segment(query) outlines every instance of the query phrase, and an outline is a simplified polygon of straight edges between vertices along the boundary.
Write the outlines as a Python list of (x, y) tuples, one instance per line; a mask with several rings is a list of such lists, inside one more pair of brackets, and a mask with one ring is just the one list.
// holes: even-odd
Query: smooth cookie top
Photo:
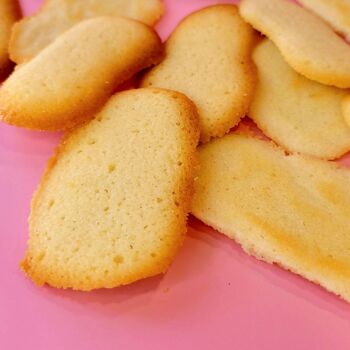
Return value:
[(22, 63), (31, 59), (63, 33), (78, 23), (86, 19), (103, 16), (123, 16), (135, 19), (152, 26), (157, 22), (162, 15), (163, 11), (163, 7), (162, 0), (76, 0), (46, 0), (43, 6), (33, 15), (24, 18), (15, 25), (12, 31), (10, 43), (10, 55), (12, 60), (17, 63)]
[(287, 154), (281, 149), (268, 142), (244, 135), (231, 134), (200, 147), (200, 170), (191, 212), (199, 219), (238, 242), (246, 252), (268, 262), (278, 264), (319, 284), (350, 302), (350, 170), (342, 167), (334, 163), (300, 155)]
[(286, 0), (242, 0), (239, 7), (241, 16), (256, 29), (263, 33), (276, 44), (286, 61), (299, 73), (312, 80), (328, 85), (344, 88), (350, 88), (350, 46), (340, 37), (321, 19), (307, 10), (297, 5)]
[(251, 53), (256, 39), (255, 32), (239, 15), (236, 5), (218, 5), (203, 9), (188, 16), (179, 24), (166, 43), (165, 50), (165, 58), (160, 64), (149, 71), (144, 77), (140, 86), (144, 87), (153, 86), (166, 88), (182, 92), (195, 102), (200, 116), (201, 136), (201, 141), (206, 142), (213, 137), (222, 136), (238, 123), (248, 110), (254, 92), (255, 74), (254, 66), (251, 60)]
[(121, 17), (100, 17), (81, 22), (62, 35), (32, 60), (21, 66), (9, 77), (0, 90), (0, 113), (4, 122), (21, 127), (43, 130), (63, 130), (68, 129), (92, 117), (93, 113), (103, 105), (119, 85), (131, 77), (140, 70), (158, 62), (161, 57), (162, 49), (160, 39), (153, 29), (137, 21)]

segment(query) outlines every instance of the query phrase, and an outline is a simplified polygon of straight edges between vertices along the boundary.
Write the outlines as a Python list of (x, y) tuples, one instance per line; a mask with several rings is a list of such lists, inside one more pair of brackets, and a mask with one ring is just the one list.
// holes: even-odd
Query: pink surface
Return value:
[[(30, 198), (48, 158), (59, 139), (59, 135), (30, 132), (0, 124), (0, 346), (0, 350), (41, 349), (57, 350), (62, 349), (150, 349), (154, 350), (167, 349), (296, 349), (350, 349), (350, 306), (317, 286), (278, 268), (258, 261), (248, 256), (233, 242), (191, 218), (189, 234), (184, 246), (170, 270), (164, 277), (158, 277), (139, 282), (133, 285), (112, 290), (102, 290), (89, 293), (56, 290), (46, 287), (40, 288), (32, 284), (19, 269), (18, 264), (24, 253), (27, 237), (27, 220)], [(200, 0), (167, 0), (166, 4), (167, 12), (158, 28), (163, 37), (167, 36), (178, 20), (191, 11), (220, 1)], [(41, 1), (22, 0), (27, 13), (33, 10)]]

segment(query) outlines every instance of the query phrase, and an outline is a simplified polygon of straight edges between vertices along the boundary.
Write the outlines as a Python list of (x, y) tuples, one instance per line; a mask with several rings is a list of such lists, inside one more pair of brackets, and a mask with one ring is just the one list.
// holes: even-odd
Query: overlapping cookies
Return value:
[(100, 17), (84, 21), (67, 31), (32, 60), (15, 71), (6, 81), (0, 91), (0, 111), (3, 121), (9, 124), (31, 129), (46, 130), (66, 130), (89, 119), (107, 100), (118, 86), (142, 69), (158, 62), (161, 57), (162, 49), (160, 40), (156, 33), (149, 27), (137, 21), (120, 17)]
[(265, 38), (255, 49), (253, 56), (258, 72), (258, 82), (254, 99), (250, 108), (249, 115), (266, 135), (289, 151), (302, 153), (325, 159), (333, 159), (338, 158), (350, 150), (350, 128), (345, 122), (342, 111), (342, 103), (349, 90), (328, 86), (312, 81), (297, 73), (287, 64), (274, 44)]
[(105, 16), (121, 16), (135, 19), (150, 25), (154, 25), (162, 15), (163, 7), (161, 0), (67, 0), (45, 0), (45, 2), (38, 12), (32, 16), (27, 17), (15, 24), (12, 32), (10, 44), (10, 53), (11, 59), (17, 63), (22, 63), (31, 59), (63, 33), (81, 21), (94, 17)]
[(321, 19), (312, 13), (292, 2), (285, 0), (242, 0), (239, 7), (241, 16), (256, 29), (263, 33), (276, 44), (285, 59), (291, 67), (301, 74), (312, 80), (328, 85), (344, 88), (350, 88), (350, 46), (341, 38)]
[(350, 24), (349, 20), (350, 16), (350, 4), (348, 0), (298, 0), (304, 7), (310, 10), (318, 15), (327, 22), (339, 33), (343, 35), (348, 39), (350, 39)]
[[(347, 23), (339, 10), (342, 0), (334, 2), (301, 0), (305, 8), (285, 0), (242, 0), (239, 5), (215, 5), (192, 13), (180, 22), (163, 46), (156, 32), (150, 28), (160, 17), (162, 8), (161, 0), (72, 1), (48, 0), (38, 13), (22, 20), (14, 26), (8, 47), (9, 30), (14, 20), (9, 20), (3, 49), (6, 65), (9, 51), (14, 62), (21, 63), (4, 83), (0, 91), (0, 115), (3, 122), (20, 127), (43, 130), (65, 130), (65, 135), (49, 163), (33, 199), (30, 214), (28, 248), (21, 267), (36, 284), (87, 291), (98, 288), (112, 288), (164, 272), (168, 269), (185, 238), (188, 212), (241, 244), (244, 250), (260, 259), (277, 264), (321, 285), (350, 302), (349, 270), (350, 228), (350, 170), (331, 162), (350, 151), (350, 47), (338, 33), (348, 37)], [(270, 141), (233, 129), (247, 113)], [(140, 88), (128, 89), (120, 84), (132, 77)]]

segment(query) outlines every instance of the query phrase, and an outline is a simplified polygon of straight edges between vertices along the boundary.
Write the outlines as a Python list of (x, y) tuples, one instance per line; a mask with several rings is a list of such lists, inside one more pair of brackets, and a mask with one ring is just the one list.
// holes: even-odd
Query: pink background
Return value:
[[(37, 184), (47, 159), (52, 152), (59, 139), (59, 135), (26, 131), (0, 124), (0, 350), (36, 349), (131, 349), (214, 349), (331, 349), (350, 349), (350, 306), (345, 302), (297, 276), (249, 257), (233, 242), (191, 218), (189, 236), (169, 272), (164, 277), (157, 277), (112, 290), (101, 290), (89, 293), (55, 290), (47, 287), (39, 288), (31, 283), (19, 269), (18, 265), (25, 249), (27, 237), (27, 219), (31, 195)], [(167, 0), (166, 5), (167, 13), (157, 28), (164, 39), (181, 17), (196, 9), (219, 2), (207, 0)], [(22, 0), (26, 13), (33, 11), (42, 1)]]

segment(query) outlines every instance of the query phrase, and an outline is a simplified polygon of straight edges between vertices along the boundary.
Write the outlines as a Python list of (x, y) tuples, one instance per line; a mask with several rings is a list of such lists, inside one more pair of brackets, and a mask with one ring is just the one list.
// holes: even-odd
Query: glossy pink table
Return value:
[[(191, 218), (189, 234), (184, 246), (170, 270), (164, 277), (156, 277), (122, 288), (85, 293), (39, 288), (31, 283), (19, 269), (18, 264), (24, 253), (27, 237), (27, 219), (31, 194), (35, 188), (47, 159), (58, 142), (60, 135), (24, 131), (0, 123), (0, 350), (47, 350), (78, 349), (91, 350), (126, 349), (130, 350), (143, 349), (161, 350), (232, 349), (337, 350), (350, 349), (350, 306), (317, 286), (279, 268), (259, 262), (243, 253), (238, 245)], [(166, 5), (167, 13), (157, 28), (164, 39), (180, 19), (193, 10), (219, 2), (211, 0), (167, 0)], [(33, 11), (41, 1), (22, 0), (26, 13)]]

